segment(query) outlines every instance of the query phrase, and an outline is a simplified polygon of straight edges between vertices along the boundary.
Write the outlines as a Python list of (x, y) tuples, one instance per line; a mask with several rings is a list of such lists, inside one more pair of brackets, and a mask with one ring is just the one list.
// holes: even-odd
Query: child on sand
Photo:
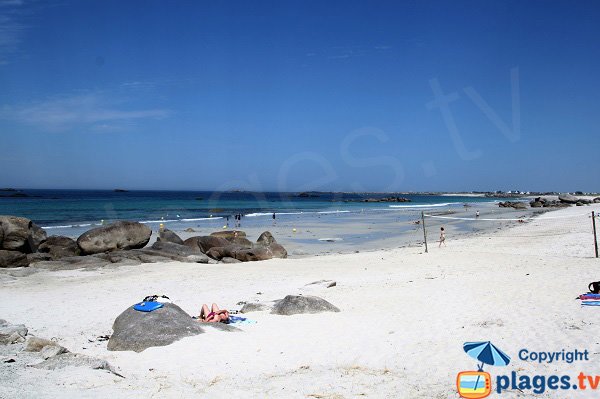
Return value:
[(439, 243), (439, 247), (441, 247), (442, 243), (446, 246), (445, 239), (445, 232), (444, 227), (441, 227), (440, 238)]

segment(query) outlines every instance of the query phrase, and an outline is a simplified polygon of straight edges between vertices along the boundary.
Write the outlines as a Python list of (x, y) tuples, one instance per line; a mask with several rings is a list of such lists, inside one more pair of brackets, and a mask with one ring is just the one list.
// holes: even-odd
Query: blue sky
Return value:
[(513, 189), (551, 191), (600, 191), (599, 161), (600, 3), (592, 1), (412, 1), (408, 2), (296, 1), (267, 2), (68, 1), (0, 0), (0, 186), (39, 188), (230, 189), (289, 191), (315, 190), (398, 191), (438, 190), (443, 191)]

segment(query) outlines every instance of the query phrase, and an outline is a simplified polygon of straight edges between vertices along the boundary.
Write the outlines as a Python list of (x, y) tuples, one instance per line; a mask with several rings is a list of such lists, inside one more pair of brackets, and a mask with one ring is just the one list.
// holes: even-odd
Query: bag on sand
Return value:
[(593, 282), (588, 285), (588, 288), (590, 292), (596, 294), (600, 293), (600, 281), (595, 281), (597, 282)]

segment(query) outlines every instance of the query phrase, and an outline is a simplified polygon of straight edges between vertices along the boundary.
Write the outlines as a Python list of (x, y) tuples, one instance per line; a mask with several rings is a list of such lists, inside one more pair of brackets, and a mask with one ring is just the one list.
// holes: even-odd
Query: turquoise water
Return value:
[(235, 213), (243, 215), (243, 222), (252, 224), (256, 220), (270, 219), (275, 212), (278, 220), (309, 218), (368, 212), (389, 212), (397, 217), (412, 218), (422, 210), (460, 208), (466, 203), (491, 202), (500, 200), (495, 198), (424, 195), (398, 195), (412, 200), (406, 203), (377, 203), (351, 202), (367, 198), (380, 198), (391, 194), (314, 193), (315, 197), (299, 197), (293, 193), (246, 192), (140, 191), (125, 192), (69, 190), (19, 190), (28, 197), (17, 198), (7, 197), (16, 193), (9, 191), (0, 191), (0, 214), (26, 217), (55, 234), (73, 235), (97, 225), (118, 220), (131, 220), (158, 226), (162, 222), (170, 228), (180, 229), (199, 226), (220, 227), (228, 222), (233, 227)]

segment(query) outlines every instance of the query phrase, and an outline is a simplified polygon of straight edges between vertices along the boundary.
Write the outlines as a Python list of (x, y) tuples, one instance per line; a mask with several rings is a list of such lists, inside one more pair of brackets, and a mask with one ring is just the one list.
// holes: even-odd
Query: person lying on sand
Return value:
[(203, 303), (200, 315), (200, 320), (204, 322), (222, 322), (226, 323), (229, 319), (229, 312), (225, 309), (220, 309), (214, 302), (210, 311), (207, 305)]

